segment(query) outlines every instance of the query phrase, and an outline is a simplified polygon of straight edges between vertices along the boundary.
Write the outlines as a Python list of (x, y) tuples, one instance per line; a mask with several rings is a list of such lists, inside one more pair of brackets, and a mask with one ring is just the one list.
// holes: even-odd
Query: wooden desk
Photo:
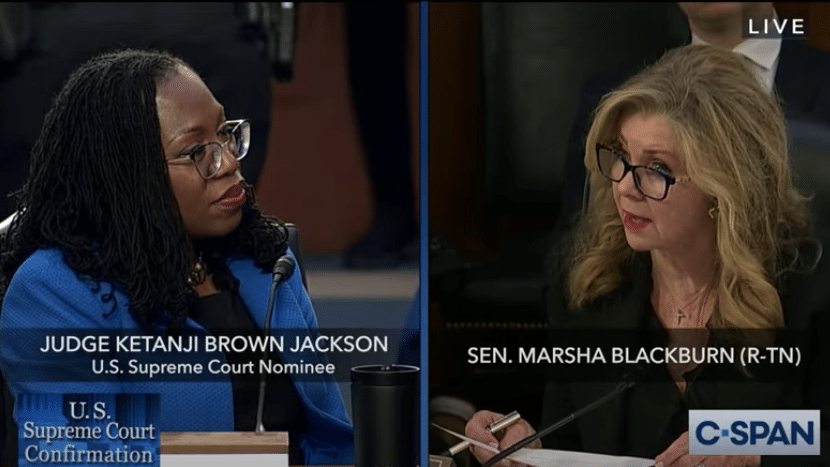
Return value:
[(161, 454), (192, 454), (196, 453), (205, 454), (229, 453), (240, 454), (288, 454), (288, 432), (267, 432), (263, 433), (245, 432), (163, 432), (160, 439), (160, 448)]
[(288, 432), (267, 432), (263, 433), (247, 432), (167, 432), (160, 435), (160, 465), (171, 467), (190, 467), (194, 465), (218, 467), (235, 464), (263, 467), (288, 466)]

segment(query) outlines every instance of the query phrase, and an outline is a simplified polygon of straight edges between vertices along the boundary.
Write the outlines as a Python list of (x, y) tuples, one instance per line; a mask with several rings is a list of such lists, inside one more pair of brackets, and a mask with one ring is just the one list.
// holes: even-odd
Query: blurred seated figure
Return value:
[(809, 120), (788, 120), (791, 162), (795, 176), (796, 183), (811, 199), (810, 203), (817, 228), (830, 229), (830, 171), (825, 169), (830, 163), (830, 124)]
[(349, 2), (345, 3), (349, 70), (349, 81), (354, 109), (365, 157), (374, 205), (373, 220), (367, 232), (344, 251), (344, 265), (348, 268), (359, 269), (396, 267), (403, 263), (412, 263), (418, 259), (418, 237), (410, 154), (413, 147), (406, 84), (408, 9), (406, 2), (395, 1), (391, 2)]

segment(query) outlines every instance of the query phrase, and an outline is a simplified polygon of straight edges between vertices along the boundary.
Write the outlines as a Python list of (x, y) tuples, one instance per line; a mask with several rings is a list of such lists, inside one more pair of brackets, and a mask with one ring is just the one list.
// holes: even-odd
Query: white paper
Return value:
[(246, 467), (288, 467), (288, 454), (162, 454), (160, 457), (160, 467), (191, 467), (195, 466), (206, 467), (225, 467), (235, 465), (243, 465)]
[(613, 456), (579, 452), (544, 449), (533, 449), (523, 448), (509, 458), (514, 461), (538, 467), (650, 467), (654, 465), (653, 459)]
[[(652, 467), (654, 463), (653, 459), (613, 456), (570, 451), (523, 448), (507, 457), (511, 460), (536, 467)], [(465, 440), (482, 447), (492, 452), (498, 452), (493, 448), (480, 442), (459, 434), (433, 423), (433, 425), (460, 439)]]

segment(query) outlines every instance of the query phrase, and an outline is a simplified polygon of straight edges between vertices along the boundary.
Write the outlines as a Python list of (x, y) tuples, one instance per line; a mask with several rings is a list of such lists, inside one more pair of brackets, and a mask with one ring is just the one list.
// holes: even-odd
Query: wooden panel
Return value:
[(830, 53), (830, 4), (823, 2), (811, 2), (809, 5), (809, 22), (810, 28), (808, 42), (812, 45)]
[(808, 34), (807, 42), (812, 45), (823, 50), (830, 52), (830, 4), (823, 2), (773, 2), (776, 10), (781, 18), (803, 18), (807, 20)]
[(299, 225), (305, 251), (312, 253), (338, 253), (344, 250), (367, 230), (372, 219), (373, 204), (363, 151), (352, 104), (347, 68), (345, 11), (342, 3), (325, 3), (307, 2), (299, 6), (293, 80), (289, 82), (278, 82), (272, 78), (271, 91), (272, 112), (267, 156), (257, 186), (258, 200), (263, 211)]
[(476, 252), (482, 249), (480, 230), (482, 216), (481, 175), (482, 166), (480, 80), (481, 67), (480, 6), (475, 3), (429, 3), (429, 19), (429, 73), (429, 215), (431, 232), (444, 234), (460, 253)]
[[(304, 249), (311, 253), (340, 253), (362, 236), (370, 227), (374, 212), (371, 183), (352, 99), (348, 68), (348, 49), (344, 3), (305, 2), (299, 5), (297, 39), (292, 82), (271, 82), (272, 118), (269, 137), (268, 152), (257, 188), (258, 201), (264, 212), (297, 224), (302, 234)], [(412, 145), (410, 164), (413, 169), (414, 205), (418, 207), (418, 124), (419, 38), (418, 3), (407, 4), (406, 75)]]
[(267, 432), (263, 433), (245, 432), (165, 432), (161, 434), (160, 444), (161, 454), (282, 454), (288, 452), (288, 432)]

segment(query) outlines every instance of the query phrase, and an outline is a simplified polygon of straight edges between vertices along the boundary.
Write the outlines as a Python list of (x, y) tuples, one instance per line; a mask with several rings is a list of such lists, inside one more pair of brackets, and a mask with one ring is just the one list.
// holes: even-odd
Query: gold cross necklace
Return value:
[[(699, 291), (693, 295), (691, 299), (682, 306), (678, 308), (676, 316), (677, 318), (677, 324), (680, 325), (683, 319), (691, 319), (691, 314), (687, 315), (684, 310), (698, 300), (701, 295), (709, 289), (708, 284)], [(702, 310), (708, 298), (708, 293), (703, 298), (699, 307), (699, 311), (703, 311)]]

